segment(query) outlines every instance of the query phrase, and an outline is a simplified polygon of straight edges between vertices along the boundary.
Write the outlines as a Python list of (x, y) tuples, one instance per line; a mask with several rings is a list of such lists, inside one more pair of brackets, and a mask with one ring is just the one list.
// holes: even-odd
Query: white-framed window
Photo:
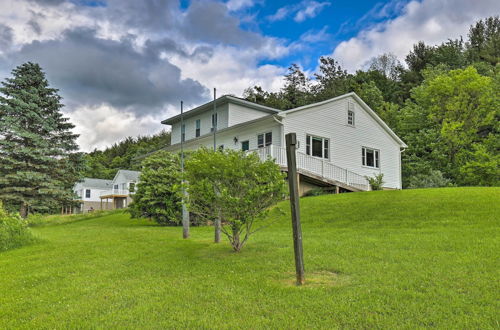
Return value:
[(181, 127), (181, 141), (184, 142), (185, 140), (185, 125), (184, 123)]
[(211, 118), (212, 124), (211, 130), (212, 132), (216, 129), (217, 129), (218, 122), (218, 118), (217, 113), (213, 113)]
[(117, 184), (115, 184), (114, 187), (115, 190), (118, 190), (119, 189), (119, 185)]
[(348, 112), (347, 121), (348, 125), (353, 126), (355, 125), (355, 115), (354, 111), (348, 110)]
[(257, 139), (258, 140), (257, 142), (258, 148), (262, 148), (266, 146), (268, 146), (272, 144), (272, 132), (268, 132), (266, 133), (258, 134)]
[(85, 192), (85, 196), (86, 198), (90, 198), (91, 196), (91, 189), (86, 189)]
[(347, 105), (347, 124), (351, 126), (355, 126), (355, 118), (354, 103), (352, 102), (348, 102)]
[(311, 156), (327, 159), (329, 159), (329, 139), (321, 137), (310, 135), (306, 135), (306, 154), (309, 155), (313, 155)]
[(375, 168), (380, 168), (380, 151), (376, 149), (366, 147), (362, 147), (362, 165), (365, 166)]
[(241, 144), (242, 151), (248, 151), (249, 149), (249, 140), (245, 140), (247, 141), (242, 141)]
[(201, 133), (201, 120), (199, 119), (196, 120), (195, 137), (199, 137)]

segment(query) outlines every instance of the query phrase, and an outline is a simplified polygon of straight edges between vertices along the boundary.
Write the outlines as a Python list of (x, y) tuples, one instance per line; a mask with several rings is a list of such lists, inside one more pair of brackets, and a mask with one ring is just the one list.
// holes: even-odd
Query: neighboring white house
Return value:
[(75, 185), (74, 190), (80, 202), (79, 212), (87, 212), (92, 209), (96, 210), (115, 209), (127, 207), (131, 200), (131, 196), (135, 191), (135, 187), (139, 179), (140, 172), (136, 171), (123, 170), (119, 170), (116, 174), (113, 180), (107, 180), (87, 178)]
[(186, 149), (194, 149), (205, 146), (213, 149), (215, 132), (216, 147), (246, 150), (254, 150), (263, 158), (270, 156), (286, 171), (286, 157), (284, 145), (284, 135), (291, 132), (297, 133), (298, 146), (297, 157), (302, 193), (314, 186), (324, 186), (337, 187), (337, 191), (342, 190), (355, 191), (370, 190), (366, 177), (384, 173), (384, 187), (390, 189), (401, 189), (401, 152), (408, 146), (354, 93), (349, 93), (338, 97), (321, 102), (285, 111), (281, 111), (231, 96), (223, 96), (217, 99), (215, 113), (212, 101), (184, 113), (183, 128), (180, 114), (161, 122), (172, 127), (171, 145), (166, 150), (179, 151), (182, 138)]
[[(74, 212), (79, 213), (85, 213), (92, 209), (96, 210), (101, 209), (101, 194), (111, 189), (112, 185), (112, 180), (108, 180), (89, 178), (84, 178), (83, 181), (76, 183), (74, 187), (74, 191), (77, 196), (77, 199), (80, 203), (79, 208), (74, 210)], [(108, 204), (104, 206), (107, 208)]]

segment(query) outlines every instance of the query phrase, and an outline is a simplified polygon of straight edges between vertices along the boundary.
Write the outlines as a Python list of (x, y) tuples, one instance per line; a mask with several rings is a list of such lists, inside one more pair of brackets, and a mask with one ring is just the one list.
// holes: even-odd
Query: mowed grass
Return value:
[(499, 248), (500, 188), (448, 188), (438, 189), (358, 193), (302, 198), (301, 204), (307, 286), (295, 287), (292, 238), (288, 203), (279, 204), (286, 216), (274, 209), (270, 217), (276, 223), (254, 235), (240, 254), (232, 252), (227, 242), (212, 244), (213, 229), (209, 227), (192, 228), (190, 240), (181, 239), (181, 228), (158, 227), (146, 221), (131, 220), (126, 214), (115, 214), (93, 219), (32, 229), (43, 242), (0, 254), (0, 328), (325, 328), (499, 328)]

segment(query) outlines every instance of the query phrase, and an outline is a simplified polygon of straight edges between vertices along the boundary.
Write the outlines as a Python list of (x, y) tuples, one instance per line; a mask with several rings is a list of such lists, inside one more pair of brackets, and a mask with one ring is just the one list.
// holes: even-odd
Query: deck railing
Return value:
[(129, 195), (135, 193), (132, 191), (127, 190), (129, 189), (113, 189), (105, 191), (104, 191), (100, 193), (100, 196), (117, 195)]
[[(361, 190), (368, 191), (370, 186), (367, 179), (363, 176), (338, 166), (328, 161), (315, 157), (306, 154), (301, 152), (297, 152), (297, 169), (307, 172), (325, 179), (333, 180)], [(274, 160), (279, 166), (287, 167), (286, 151), (284, 147), (274, 145), (270, 145), (265, 147), (250, 151), (257, 153), (262, 160), (270, 158)]]

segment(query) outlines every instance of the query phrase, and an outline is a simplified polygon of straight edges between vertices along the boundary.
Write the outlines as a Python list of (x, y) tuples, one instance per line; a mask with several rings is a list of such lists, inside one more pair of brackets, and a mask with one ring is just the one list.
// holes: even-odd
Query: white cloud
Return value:
[(330, 2), (307, 1), (302, 3), (303, 4), (303, 8), (298, 11), (295, 15), (294, 20), (297, 22), (302, 22), (307, 19), (309, 18), (313, 18), (319, 14), (323, 9), (325, 7), (330, 5)]
[(340, 62), (343, 67), (350, 71), (363, 68), (372, 57), (389, 52), (395, 54), (402, 61), (413, 45), (419, 41), (423, 41), (429, 44), (438, 44), (450, 38), (452, 39), (467, 35), (469, 26), (477, 20), (500, 12), (500, 2), (496, 0), (451, 0), (447, 1), (439, 0), (424, 0), (420, 1), (413, 1), (407, 4), (399, 17), (376, 25), (362, 31), (355, 37), (340, 43), (335, 49), (332, 56)]
[(313, 18), (319, 14), (323, 9), (332, 4), (327, 1), (322, 2), (307, 0), (306, 0), (294, 5), (288, 5), (280, 8), (273, 14), (266, 17), (269, 21), (273, 22), (283, 20), (289, 16), (295, 13), (294, 17), (294, 21), (298, 22), (302, 22), (309, 18)]
[(161, 120), (175, 112), (173, 108), (166, 110), (161, 116), (153, 116), (151, 115), (139, 117), (133, 113), (112, 107), (108, 104), (102, 104), (93, 106), (83, 106), (78, 108), (74, 111), (65, 114), (75, 126), (74, 132), (80, 135), (77, 141), (81, 150), (87, 152), (96, 148), (103, 149), (108, 146), (129, 136), (145, 135), (159, 132), (167, 127), (160, 124)]
[(257, 1), (253, 0), (228, 0), (226, 4), (227, 8), (231, 11), (236, 11), (247, 8), (252, 7), (256, 4)]
[(182, 78), (191, 78), (210, 88), (216, 87), (218, 91), (218, 95), (229, 94), (240, 96), (245, 88), (255, 85), (259, 85), (268, 90), (274, 91), (279, 89), (282, 85), (282, 76), (285, 69), (281, 67), (273, 65), (258, 65), (258, 60), (261, 52), (267, 53), (269, 57), (277, 56), (276, 52), (287, 52), (278, 45), (271, 45), (267, 49), (249, 49), (243, 50), (233, 47), (220, 45), (215, 48), (212, 56), (207, 63), (202, 64), (195, 59), (177, 56), (169, 59), (173, 64), (181, 68)]

